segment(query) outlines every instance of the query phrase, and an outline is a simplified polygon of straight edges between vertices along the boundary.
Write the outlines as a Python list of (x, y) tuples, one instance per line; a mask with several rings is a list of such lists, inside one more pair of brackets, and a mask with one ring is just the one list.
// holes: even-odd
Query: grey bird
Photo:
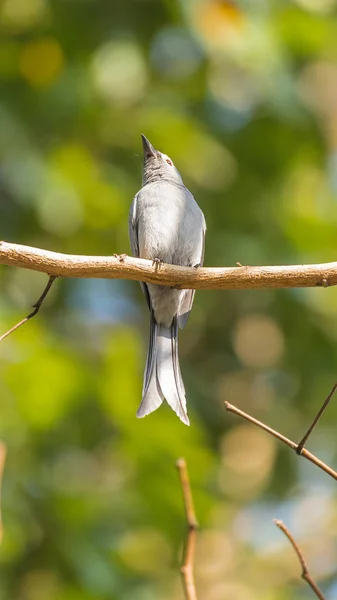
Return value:
[[(206, 226), (204, 216), (193, 196), (184, 185), (180, 174), (169, 157), (155, 149), (146, 137), (142, 135), (143, 150), (144, 154), (142, 188), (136, 195), (131, 206), (129, 221), (129, 234), (132, 253), (136, 257), (183, 266), (197, 267), (203, 264)], [(186, 425), (189, 425), (186, 404), (185, 390), (181, 374), (178, 355), (178, 327), (184, 328), (193, 304), (195, 290), (179, 290), (158, 285), (141, 283), (150, 311), (150, 337), (142, 393), (142, 400), (137, 412), (137, 417), (144, 417), (158, 408), (164, 399)]]

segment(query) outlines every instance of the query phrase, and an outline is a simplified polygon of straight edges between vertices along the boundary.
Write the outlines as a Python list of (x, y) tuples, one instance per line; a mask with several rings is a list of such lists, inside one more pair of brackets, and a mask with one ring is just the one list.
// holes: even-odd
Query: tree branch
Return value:
[(316, 583), (311, 576), (309, 572), (307, 564), (303, 554), (299, 546), (288, 529), (285, 525), (281, 520), (274, 519), (274, 522), (278, 528), (282, 530), (289, 540), (295, 551), (298, 557), (302, 570), (301, 577), (305, 580), (315, 593), (317, 597), (321, 600), (325, 600), (325, 597), (320, 590)]
[(337, 285), (337, 262), (321, 264), (282, 266), (241, 266), (222, 268), (191, 268), (165, 264), (159, 266), (153, 265), (152, 261), (128, 257), (127, 255), (104, 257), (90, 256), (68, 255), (2, 241), (0, 245), (0, 264), (19, 267), (46, 273), (51, 276), (68, 277), (127, 279), (159, 284), (170, 287), (194, 289), (254, 289), (308, 287), (326, 287)]
[(225, 402), (226, 410), (233, 413), (254, 424), (272, 435), (294, 450), (298, 455), (302, 456), (314, 464), (319, 468), (324, 471), (334, 479), (337, 480), (337, 472), (305, 448), (304, 445), (313, 429), (330, 401), (337, 387), (337, 384), (335, 384), (321, 407), (304, 437), (299, 444), (291, 440), (272, 428), (248, 414), (226, 401)]
[(57, 276), (50, 276), (46, 286), (38, 300), (37, 300), (33, 306), (33, 311), (27, 316), (20, 321), (6, 332), (0, 336), (0, 342), (8, 336), (15, 331), (38, 313), (56, 277)]
[(327, 397), (315, 417), (302, 439), (299, 443), (296, 450), (297, 454), (301, 454), (303, 448), (310, 435), (329, 404), (337, 388), (337, 381), (333, 386)]
[(4, 442), (1, 441), (0, 444), (0, 544), (1, 544), (3, 536), (3, 523), (2, 519), (1, 500), (2, 486), (3, 476), (6, 458), (7, 452), (7, 448)]
[(194, 578), (193, 568), (196, 532), (198, 525), (195, 514), (192, 494), (190, 486), (186, 462), (184, 458), (180, 458), (176, 463), (179, 473), (183, 494), (185, 509), (186, 519), (188, 527), (188, 531), (184, 553), (183, 563), (181, 567), (181, 572), (183, 580), (184, 589), (186, 600), (197, 600)]

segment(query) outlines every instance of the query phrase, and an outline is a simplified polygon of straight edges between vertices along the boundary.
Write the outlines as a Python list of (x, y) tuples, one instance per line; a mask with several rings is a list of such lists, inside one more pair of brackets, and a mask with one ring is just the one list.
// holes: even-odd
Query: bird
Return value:
[[(142, 133), (143, 158), (142, 187), (134, 197), (129, 214), (129, 234), (132, 256), (150, 260), (160, 267), (161, 263), (193, 267), (203, 266), (204, 257), (206, 224), (204, 215), (193, 196), (184, 184), (181, 176), (170, 157), (156, 149)], [(144, 376), (141, 402), (137, 412), (137, 417), (142, 418), (156, 410), (165, 400), (185, 425), (190, 425), (187, 410), (185, 389), (180, 369), (178, 353), (178, 327), (182, 329), (186, 325), (193, 303), (195, 290), (180, 290), (155, 284), (140, 282), (150, 313), (150, 337)]]

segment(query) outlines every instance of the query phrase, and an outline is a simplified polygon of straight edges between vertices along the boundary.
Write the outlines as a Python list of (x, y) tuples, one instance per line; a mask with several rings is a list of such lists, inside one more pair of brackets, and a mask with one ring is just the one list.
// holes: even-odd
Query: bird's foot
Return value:
[(152, 265), (155, 267), (155, 271), (158, 271), (160, 268), (163, 263), (164, 265), (164, 261), (162, 259), (158, 258), (154, 258), (152, 261)]
[(120, 262), (125, 262), (126, 257), (127, 259), (127, 254), (123, 253), (124, 254), (120, 254), (114, 253), (113, 256), (115, 258)]

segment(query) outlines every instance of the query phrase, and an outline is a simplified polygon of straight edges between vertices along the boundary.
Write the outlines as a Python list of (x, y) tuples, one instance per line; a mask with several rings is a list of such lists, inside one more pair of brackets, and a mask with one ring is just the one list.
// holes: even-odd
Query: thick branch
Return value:
[(197, 289), (250, 289), (312, 287), (320, 286), (325, 287), (337, 285), (337, 262), (309, 265), (275, 266), (242, 266), (223, 268), (192, 268), (163, 264), (158, 268), (152, 261), (132, 258), (125, 255), (106, 257), (67, 255), (22, 245), (0, 242), (0, 264), (24, 268), (62, 277), (103, 278), (137, 280), (171, 287)]

